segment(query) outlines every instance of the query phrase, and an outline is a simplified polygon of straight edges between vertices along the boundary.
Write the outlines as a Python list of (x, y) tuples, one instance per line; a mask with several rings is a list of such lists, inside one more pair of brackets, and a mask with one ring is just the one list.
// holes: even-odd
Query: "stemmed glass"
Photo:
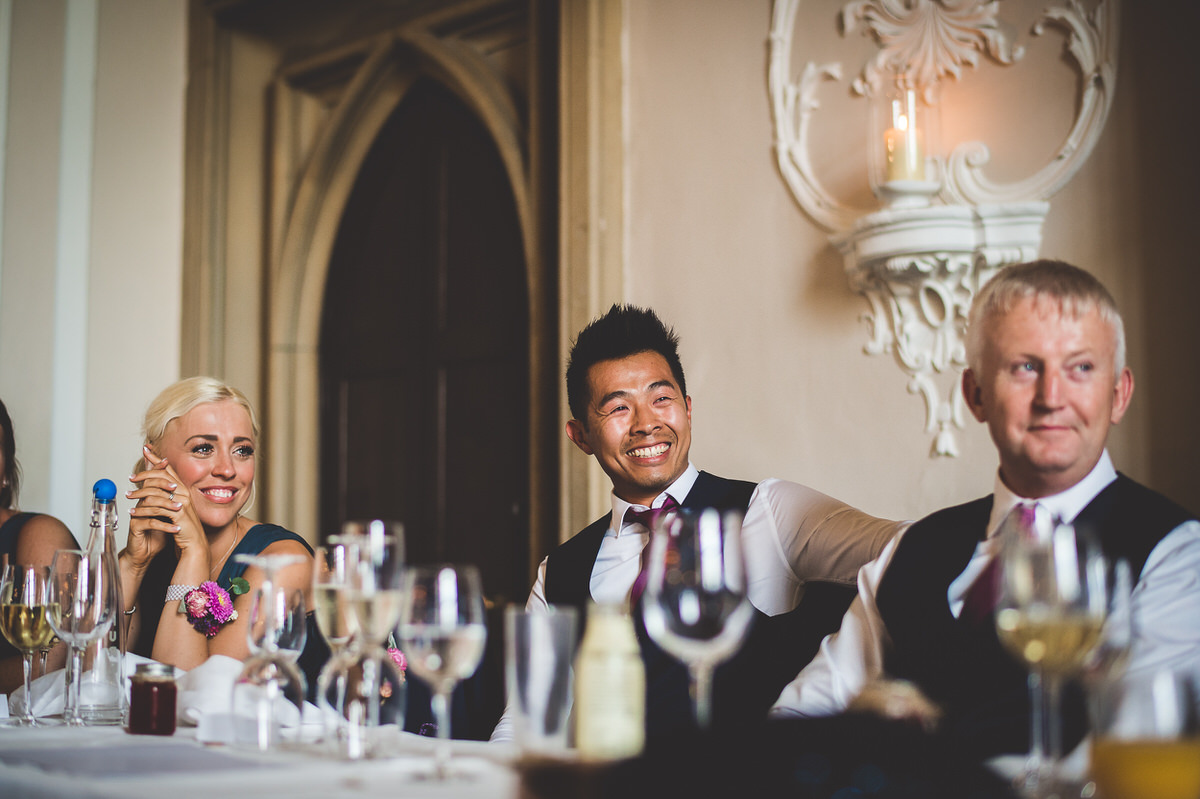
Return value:
[(1053, 795), (1058, 786), (1058, 764), (1061, 759), (1061, 687), (1063, 679), (1079, 674), (1101, 638), (1108, 607), (1107, 590), (1107, 565), (1099, 547), (1060, 520), (1040, 520), (1026, 529), (1012, 529), (1002, 537), (1000, 594), (996, 612), (997, 633), (1004, 647), (1030, 667), (1029, 686), (1031, 697), (1031, 745), (1026, 770), (1018, 787), (1027, 795), (1037, 797)]
[(399, 630), (400, 641), (410, 669), (431, 687), (432, 708), (437, 726), (438, 745), (435, 750), (435, 779), (445, 779), (449, 773), (451, 726), (450, 701), (452, 692), (457, 683), (473, 674), (481, 661), (487, 635), (480, 575), (474, 565), (446, 565), (411, 567), (405, 570), (402, 586), (403, 601)]
[(67, 691), (63, 714), (65, 725), (85, 726), (79, 711), (79, 701), (83, 650), (93, 641), (107, 634), (114, 621), (117, 610), (117, 576), (113, 567), (113, 559), (96, 556), (81, 550), (59, 550), (54, 555), (47, 580), (46, 603), (50, 625), (59, 638), (68, 644), (70, 651), (66, 674)]
[(747, 598), (741, 536), (742, 515), (738, 512), (707, 509), (681, 509), (665, 516), (657, 525), (651, 537), (647, 581), (641, 606), (647, 634), (668, 653), (687, 663), (697, 724), (703, 729), (711, 726), (712, 680), (715, 668), (734, 654), (743, 642), (754, 612)]
[(317, 603), (323, 608), (317, 619), (327, 637), (340, 644), (342, 650), (331, 657), (318, 680), (318, 701), (325, 712), (327, 737), (337, 753), (354, 760), (370, 754), (372, 730), (385, 722), (402, 723), (404, 708), (403, 677), (383, 647), (399, 621), (403, 556), (403, 529), (398, 523), (379, 520), (345, 523), (342, 535), (333, 537), (323, 551), (327, 560), (326, 576), (316, 578)]
[(239, 562), (258, 567), (265, 574), (253, 600), (247, 637), (252, 654), (246, 661), (233, 689), (232, 705), (235, 715), (249, 713), (254, 720), (255, 742), (259, 750), (268, 750), (279, 742), (281, 717), (287, 711), (287, 705), (293, 705), (297, 723), (302, 716), (305, 688), (305, 679), (295, 664), (306, 636), (302, 593), (288, 591), (277, 584), (277, 573), (284, 567), (305, 560), (299, 555), (239, 555), (234, 556)]
[(48, 568), (8, 564), (4, 568), (0, 580), (0, 632), (23, 655), (23, 672), (25, 707), (23, 714), (13, 719), (10, 723), (16, 726), (41, 726), (33, 714), (33, 699), (30, 686), (33, 654), (53, 639), (54, 631), (48, 618), (45, 595)]

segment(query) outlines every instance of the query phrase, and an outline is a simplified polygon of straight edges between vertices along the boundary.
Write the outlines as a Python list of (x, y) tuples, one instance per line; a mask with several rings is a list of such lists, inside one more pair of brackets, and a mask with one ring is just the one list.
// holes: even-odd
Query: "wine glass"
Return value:
[(1038, 518), (1031, 526), (1019, 525), (1002, 533), (1000, 593), (996, 611), (996, 625), (1001, 644), (1030, 668), (1029, 683), (1031, 698), (1031, 746), (1024, 775), (1018, 786), (1026, 795), (1037, 797), (1052, 795), (1058, 783), (1058, 765), (1062, 755), (1060, 691), (1063, 679), (1078, 675), (1100, 641), (1107, 610), (1107, 565), (1098, 545), (1057, 519)]
[(435, 750), (435, 779), (445, 779), (449, 772), (451, 730), (450, 703), (451, 693), (458, 682), (472, 675), (480, 663), (486, 640), (486, 627), (481, 582), (478, 570), (473, 565), (446, 565), (411, 567), (405, 570), (402, 591), (403, 600), (399, 629), (400, 642), (411, 670), (430, 686), (432, 694), (432, 708), (437, 726), (438, 745)]
[(45, 646), (55, 637), (48, 617), (45, 597), (48, 568), (8, 564), (4, 568), (0, 580), (0, 632), (23, 655), (23, 677), (25, 705), (23, 714), (10, 721), (14, 726), (41, 726), (33, 714), (33, 699), (30, 686), (34, 652)]
[(734, 654), (742, 644), (754, 613), (747, 597), (741, 538), (741, 512), (706, 509), (681, 509), (663, 518), (655, 527), (651, 538), (647, 580), (641, 608), (647, 633), (663, 650), (687, 663), (697, 724), (702, 728), (710, 727), (712, 712), (712, 679), (715, 668)]
[[(259, 568), (264, 576), (252, 603), (247, 638), (252, 654), (245, 662), (233, 689), (232, 704), (234, 715), (250, 716), (254, 724), (254, 740), (259, 750), (269, 750), (279, 743), (282, 717), (293, 714), (297, 724), (302, 717), (306, 681), (294, 662), (303, 646), (304, 626), (303, 593), (290, 592), (277, 584), (277, 574), (283, 567), (304, 561), (301, 555), (238, 555), (234, 556), (238, 561)], [(298, 610), (299, 620), (294, 619)]]
[(70, 726), (84, 726), (79, 704), (82, 653), (88, 644), (106, 634), (114, 622), (117, 610), (117, 576), (113, 567), (113, 559), (101, 557), (81, 550), (58, 550), (53, 557), (47, 581), (46, 604), (50, 624), (54, 631), (71, 648), (66, 673), (67, 690), (63, 713), (64, 723)]
[(329, 660), (318, 680), (318, 702), (325, 715), (327, 737), (336, 753), (354, 760), (371, 754), (373, 730), (383, 723), (402, 723), (404, 708), (404, 677), (383, 647), (400, 619), (403, 533), (399, 523), (374, 520), (367, 522), (346, 522), (342, 535), (331, 538), (325, 552), (335, 560), (317, 602), (325, 602), (328, 610), (318, 620), (327, 629), (345, 628), (334, 638), (347, 638), (341, 651)]

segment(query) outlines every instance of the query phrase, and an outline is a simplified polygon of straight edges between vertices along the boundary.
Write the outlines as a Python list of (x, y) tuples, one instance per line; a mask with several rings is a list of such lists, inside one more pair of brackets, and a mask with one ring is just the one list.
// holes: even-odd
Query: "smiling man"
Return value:
[[(755, 483), (725, 479), (696, 469), (689, 460), (692, 412), (675, 334), (649, 309), (616, 305), (579, 333), (571, 352), (565, 380), (572, 419), (565, 425), (568, 438), (584, 453), (595, 458), (612, 482), (611, 511), (559, 546), (541, 564), (527, 605), (531, 610), (555, 603), (586, 609), (588, 602), (628, 603), (650, 531), (634, 514), (666, 505), (744, 510), (743, 534), (750, 600), (758, 613), (748, 639), (739, 654), (717, 670), (714, 697), (714, 723), (725, 726), (762, 719), (781, 687), (810, 659), (821, 637), (834, 628), (852, 597), (857, 569), (876, 556), (900, 527), (897, 523), (872, 517), (805, 486), (773, 479)], [(686, 669), (651, 643), (641, 627), (640, 613), (633, 613), (647, 670), (647, 735), (649, 740), (693, 724)], [(509, 736), (507, 717), (497, 726), (493, 741)]]
[[(1091, 274), (1058, 261), (1039, 261), (1006, 268), (981, 289), (972, 306), (967, 329), (968, 368), (963, 375), (963, 396), (976, 419), (987, 425), (1000, 459), (992, 495), (937, 512), (913, 524), (859, 575), (859, 593), (836, 635), (822, 643), (819, 655), (782, 693), (773, 711), (774, 717), (831, 715), (879, 694), (875, 680), (897, 677), (915, 684), (943, 712), (942, 731), (957, 746), (975, 755), (1029, 751), (1028, 670), (1002, 651), (989, 613), (974, 621), (964, 607), (999, 550), (1002, 522), (1019, 504), (1094, 534), (1110, 560), (1125, 559), (1138, 579), (1132, 595), (1134, 636), (1127, 673), (1133, 675), (1165, 667), (1200, 671), (1200, 523), (1193, 514), (1116, 471), (1105, 447), (1110, 428), (1122, 420), (1132, 396), (1135, 381), (1126, 365), (1123, 323), (1111, 295)], [(1082, 735), (1087, 724), (1081, 703), (1068, 701), (1064, 728), (1068, 744)]]

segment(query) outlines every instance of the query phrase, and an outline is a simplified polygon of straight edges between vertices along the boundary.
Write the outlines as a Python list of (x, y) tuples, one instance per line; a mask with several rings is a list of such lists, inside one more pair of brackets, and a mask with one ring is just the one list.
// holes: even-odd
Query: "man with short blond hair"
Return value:
[[(969, 368), (963, 374), (963, 396), (975, 419), (987, 425), (1000, 459), (993, 494), (970, 503), (941, 510), (913, 524), (858, 574), (859, 593), (837, 633), (824, 641), (817, 656), (782, 693), (772, 711), (773, 717), (834, 715), (846, 709), (879, 681), (895, 677), (916, 685), (942, 715), (941, 731), (966, 753), (982, 755), (1028, 751), (1030, 725), (1026, 667), (1003, 651), (992, 623), (974, 624), (963, 611), (968, 592), (996, 555), (1002, 520), (1021, 503), (1095, 534), (1109, 560), (1126, 559), (1138, 579), (1131, 599), (1135, 632), (1127, 673), (1134, 674), (1164, 667), (1200, 670), (1200, 523), (1194, 514), (1116, 471), (1105, 447), (1109, 431), (1126, 414), (1134, 389), (1133, 375), (1125, 363), (1125, 337), (1120, 315), (1110, 293), (1091, 274), (1063, 262), (1044, 260), (1005, 268), (981, 289), (971, 308), (967, 334)], [(1081, 702), (1066, 702), (1065, 743), (1077, 742), (1087, 727)]]

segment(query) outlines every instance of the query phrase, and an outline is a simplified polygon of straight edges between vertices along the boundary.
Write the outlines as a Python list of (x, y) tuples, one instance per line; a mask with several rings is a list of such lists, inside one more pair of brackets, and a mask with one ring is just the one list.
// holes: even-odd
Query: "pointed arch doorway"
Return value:
[(530, 436), (529, 296), (519, 217), (504, 164), (488, 131), (456, 95), (427, 77), (412, 86), (381, 129), (359, 171), (338, 228), (327, 275), (320, 334), (321, 530), (336, 530), (343, 518), (390, 517), (404, 522), (410, 562), (458, 561), (478, 564), (490, 599), (519, 602), (528, 591)]

